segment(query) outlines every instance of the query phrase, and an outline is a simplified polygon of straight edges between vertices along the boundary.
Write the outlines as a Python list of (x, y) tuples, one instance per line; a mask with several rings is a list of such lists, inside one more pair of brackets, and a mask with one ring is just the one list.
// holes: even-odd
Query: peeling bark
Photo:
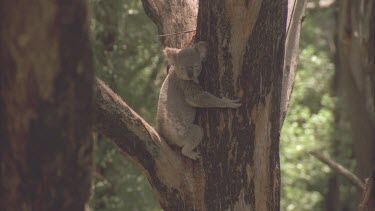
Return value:
[(203, 109), (198, 112), (199, 123), (205, 128), (205, 138), (201, 147), (203, 158), (203, 164), (206, 175), (206, 198), (208, 210), (235, 210), (238, 206), (245, 210), (279, 210), (279, 154), (280, 110), (281, 88), (284, 52), (286, 20), (286, 1), (264, 1), (239, 2), (225, 1), (201, 1), (199, 10), (197, 40), (208, 40), (209, 52), (207, 61), (202, 72), (201, 82), (206, 89), (218, 96), (225, 96), (231, 98), (240, 98), (243, 105), (239, 110), (217, 109)]
[(9, 211), (23, 211), (36, 210), (40, 211), (55, 210), (85, 210), (89, 198), (91, 187), (91, 176), (93, 164), (93, 144), (91, 136), (92, 110), (92, 93), (94, 69), (92, 64), (92, 55), (88, 32), (88, 9), (85, 1), (25, 1), (1, 0), (0, 5), (0, 104), (1, 111), (0, 140), (0, 210)]

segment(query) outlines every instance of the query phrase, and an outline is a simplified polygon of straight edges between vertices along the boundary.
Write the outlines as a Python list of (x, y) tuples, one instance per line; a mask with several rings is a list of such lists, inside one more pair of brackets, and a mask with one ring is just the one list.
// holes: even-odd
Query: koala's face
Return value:
[(174, 65), (175, 69), (175, 73), (176, 73), (178, 77), (184, 80), (192, 80), (198, 84), (198, 77), (200, 74), (202, 67), (201, 61), (205, 59), (207, 52), (206, 42), (198, 42), (194, 47), (190, 48), (181, 49), (169, 48), (164, 49), (164, 53), (168, 60), (171, 65)]
[(198, 81), (198, 77), (200, 73), (202, 68), (200, 55), (198, 51), (192, 48), (187, 48), (189, 49), (184, 49), (180, 51), (180, 52), (176, 54), (175, 69), (176, 73), (178, 77), (184, 80), (192, 80), (196, 82)]

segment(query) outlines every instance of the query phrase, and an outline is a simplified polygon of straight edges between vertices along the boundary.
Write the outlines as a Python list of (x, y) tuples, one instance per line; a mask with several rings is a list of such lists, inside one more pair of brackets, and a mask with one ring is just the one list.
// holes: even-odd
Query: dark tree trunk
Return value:
[(327, 193), (325, 193), (325, 200), (324, 198), (325, 206), (325, 210), (328, 211), (339, 211), (343, 209), (340, 209), (340, 194), (339, 189), (340, 185), (338, 177), (336, 174), (333, 174), (329, 176), (327, 191)]
[(89, 198), (91, 186), (93, 143), (91, 138), (93, 70), (88, 31), (88, 11), (86, 1), (69, 0), (65, 1), (54, 1), (0, 0), (0, 106), (1, 110), (0, 143), (0, 210), (9, 211), (38, 210), (36, 211), (84, 210)]

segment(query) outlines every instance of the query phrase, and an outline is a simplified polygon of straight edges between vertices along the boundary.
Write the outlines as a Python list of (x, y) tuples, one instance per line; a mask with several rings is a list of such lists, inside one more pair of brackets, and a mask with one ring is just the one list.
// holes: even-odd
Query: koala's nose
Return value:
[(187, 73), (190, 78), (192, 78), (194, 74), (193, 75), (194, 71), (192, 67), (188, 67), (187, 69)]

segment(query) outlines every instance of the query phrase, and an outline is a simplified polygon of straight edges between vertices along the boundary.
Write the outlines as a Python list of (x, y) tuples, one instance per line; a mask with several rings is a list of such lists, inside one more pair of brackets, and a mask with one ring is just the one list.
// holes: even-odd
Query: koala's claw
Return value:
[(190, 158), (193, 160), (197, 160), (201, 158), (201, 155), (197, 152), (193, 152), (192, 154), (191, 152)]
[(184, 155), (191, 159), (195, 161), (196, 160), (200, 159), (201, 157), (199, 153), (197, 152), (191, 152), (190, 154), (186, 155)]
[(226, 103), (227, 107), (234, 108), (239, 108), (241, 106), (240, 99), (236, 99), (232, 100), (224, 97), (223, 99)]

